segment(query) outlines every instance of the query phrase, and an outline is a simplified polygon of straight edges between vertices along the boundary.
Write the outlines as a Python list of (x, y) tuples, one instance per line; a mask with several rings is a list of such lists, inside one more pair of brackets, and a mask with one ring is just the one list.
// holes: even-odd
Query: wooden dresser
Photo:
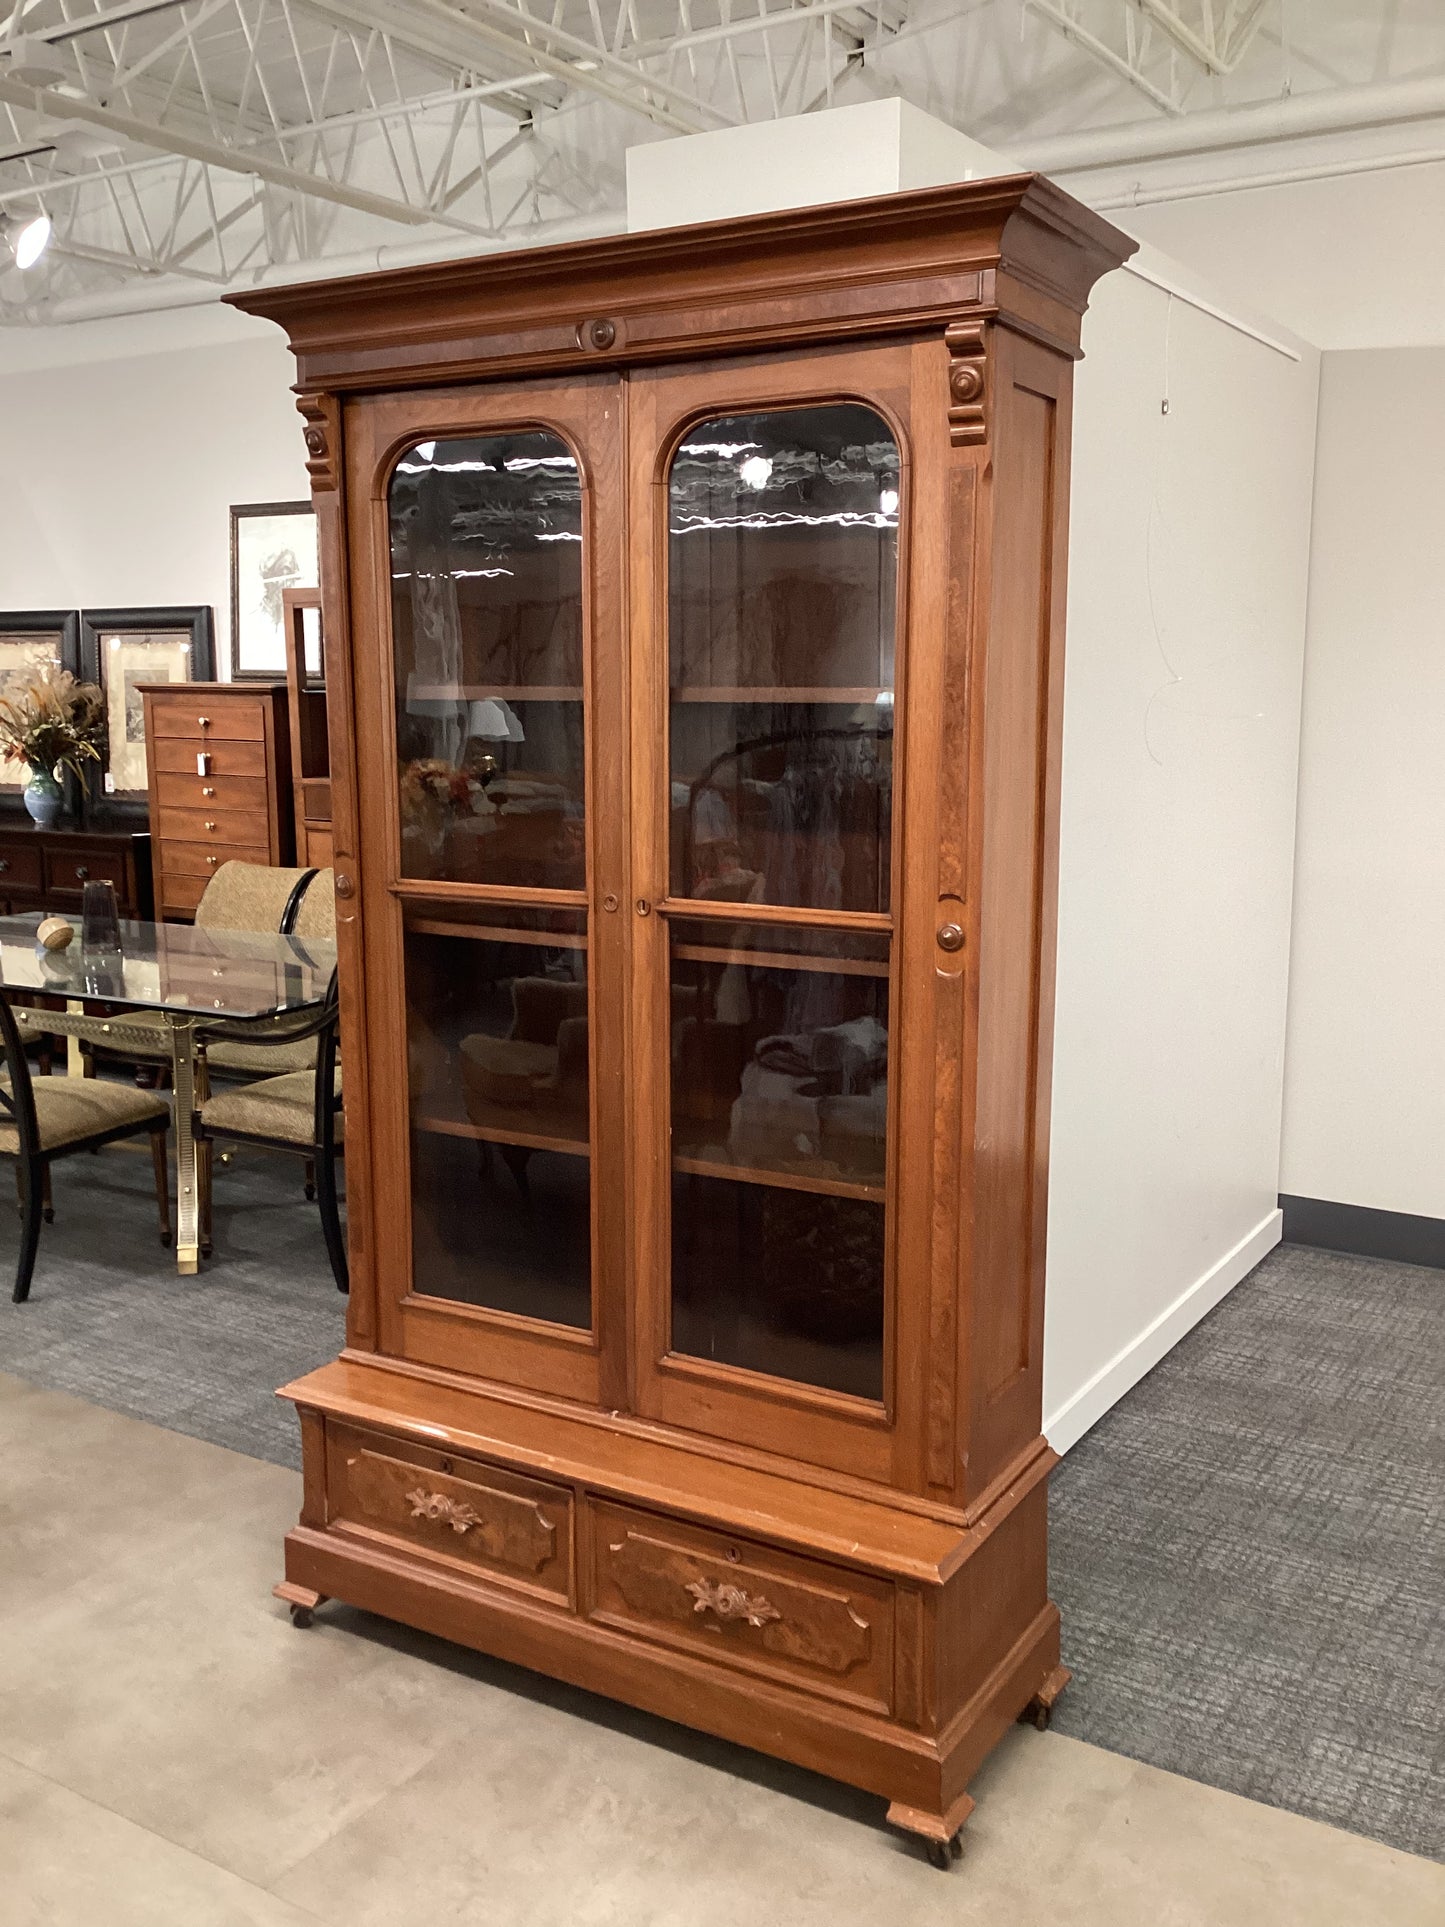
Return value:
[(104, 879), (113, 883), (121, 916), (148, 920), (152, 914), (150, 837), (127, 829), (54, 827), (45, 831), (18, 817), (0, 824), (0, 914), (19, 914), (39, 910), (79, 914), (85, 882)]
[(224, 861), (236, 859), (267, 865), (291, 864), (294, 848), (290, 740), (285, 682), (142, 684), (149, 771), (149, 803), (154, 855), (156, 917), (189, 920), (211, 875)]

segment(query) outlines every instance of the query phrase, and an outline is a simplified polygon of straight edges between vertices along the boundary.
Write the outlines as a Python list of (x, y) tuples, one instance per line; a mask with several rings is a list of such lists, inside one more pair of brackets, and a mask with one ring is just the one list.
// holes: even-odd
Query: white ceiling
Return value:
[(1445, 149), (1445, 4), (1440, 0), (664, 0), (18, 0), (0, 0), (0, 213), (49, 212), (56, 236), (40, 268), (0, 272), (0, 321), (15, 324), (130, 308), (363, 262), (558, 238), (620, 225), (625, 148), (644, 141), (892, 94), (1054, 173), (1101, 207), (1189, 197), (1242, 174), (1264, 179), (1378, 166)]

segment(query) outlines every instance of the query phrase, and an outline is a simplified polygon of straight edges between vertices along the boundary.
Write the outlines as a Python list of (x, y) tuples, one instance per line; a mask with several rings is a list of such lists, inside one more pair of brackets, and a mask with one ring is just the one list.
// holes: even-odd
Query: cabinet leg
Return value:
[(969, 1795), (963, 1794), (942, 1816), (893, 1802), (886, 1815), (888, 1823), (920, 1838), (930, 1863), (941, 1871), (947, 1871), (962, 1852), (960, 1831), (975, 1804)]
[(1030, 1723), (1039, 1731), (1047, 1730), (1051, 1722), (1053, 1708), (1072, 1676), (1070, 1670), (1060, 1665), (1053, 1670), (1019, 1715), (1020, 1723)]
[(312, 1625), (314, 1611), (326, 1601), (326, 1596), (310, 1588), (288, 1581), (282, 1580), (273, 1589), (273, 1596), (289, 1604), (293, 1625), (299, 1629), (307, 1629)]

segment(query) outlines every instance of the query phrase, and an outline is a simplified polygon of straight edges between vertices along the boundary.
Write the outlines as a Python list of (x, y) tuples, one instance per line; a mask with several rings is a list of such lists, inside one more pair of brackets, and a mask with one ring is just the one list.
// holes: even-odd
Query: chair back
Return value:
[(0, 1124), (13, 1125), (17, 1132), (21, 1158), (27, 1160), (39, 1155), (40, 1139), (29, 1064), (9, 1000), (0, 993), (0, 1041), (3, 1045), (5, 1071), (3, 1084), (0, 1088)]
[(335, 871), (328, 867), (314, 871), (300, 896), (290, 931), (296, 937), (334, 941), (336, 933)]
[(338, 975), (333, 968), (322, 1010), (322, 1027), (318, 1030), (315, 1075), (315, 1107), (314, 1140), (320, 1156), (330, 1158), (334, 1149), (336, 1111), (335, 1078), (339, 1032)]
[(286, 928), (285, 917), (300, 884), (314, 873), (303, 868), (266, 866), (233, 859), (222, 864), (207, 884), (196, 909), (195, 923), (200, 928), (260, 932), (281, 932)]

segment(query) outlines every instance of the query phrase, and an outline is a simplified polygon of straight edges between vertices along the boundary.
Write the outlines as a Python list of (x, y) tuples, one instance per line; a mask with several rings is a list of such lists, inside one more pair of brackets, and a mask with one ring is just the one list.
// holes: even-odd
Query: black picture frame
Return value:
[[(80, 676), (80, 610), (22, 610), (0, 612), (0, 635), (56, 635), (59, 640), (59, 666), (75, 675)], [(0, 804), (0, 818), (18, 817), (29, 821), (23, 799), (25, 776), (19, 765), (0, 764)], [(67, 812), (73, 821), (78, 816), (82, 797), (82, 787), (68, 770), (62, 778)]]
[[(241, 637), (242, 615), (240, 533), (244, 521), (266, 517), (308, 517), (314, 527), (316, 511), (310, 498), (292, 501), (234, 504), (229, 508), (230, 602), (230, 674), (233, 681), (278, 681), (286, 674), (286, 655), (279, 604), (277, 659), (275, 664), (244, 666), (241, 660)], [(289, 586), (316, 588), (318, 583), (298, 583)]]
[[(79, 651), (82, 679), (98, 683), (106, 697), (108, 728), (112, 691), (101, 642), (104, 636), (186, 632), (190, 682), (212, 681), (215, 672), (214, 611), (210, 605), (176, 605), (83, 610), (79, 622)], [(111, 758), (107, 752), (101, 764), (90, 768), (85, 787), (85, 819), (92, 824), (145, 828), (149, 817), (148, 787), (109, 792), (104, 785)]]

